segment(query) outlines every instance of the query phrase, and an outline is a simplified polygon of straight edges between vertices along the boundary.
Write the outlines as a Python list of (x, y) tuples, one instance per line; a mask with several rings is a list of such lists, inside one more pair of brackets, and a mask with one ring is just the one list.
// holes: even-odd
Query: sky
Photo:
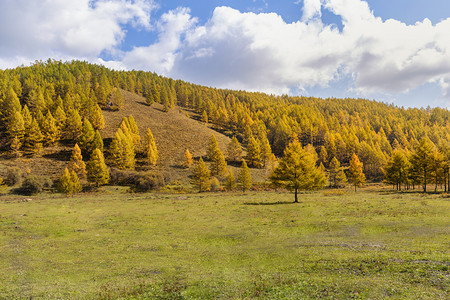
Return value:
[(101, 64), (114, 69), (151, 71), (166, 76), (208, 86), (281, 94), (344, 98), (348, 97), (371, 99), (405, 107), (443, 107), (450, 110), (450, 1), (444, 0), (195, 0), (0, 0), (0, 69), (11, 68), (50, 58), (61, 60), (79, 59)]

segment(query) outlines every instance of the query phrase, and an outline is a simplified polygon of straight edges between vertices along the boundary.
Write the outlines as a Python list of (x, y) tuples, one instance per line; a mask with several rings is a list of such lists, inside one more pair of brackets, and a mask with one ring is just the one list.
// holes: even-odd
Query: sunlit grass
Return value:
[(424, 195), (417, 193), (392, 193), (384, 191), (342, 192), (337, 193), (321, 192), (300, 195), (300, 204), (292, 204), (292, 195), (287, 193), (264, 192), (227, 194), (129, 194), (122, 189), (108, 188), (101, 193), (68, 198), (58, 195), (39, 195), (24, 203), (25, 197), (0, 196), (0, 298), (18, 297), (71, 298), (258, 298), (360, 298), (381, 299), (386, 297), (444, 299), (449, 289), (449, 225), (450, 201), (442, 195)]

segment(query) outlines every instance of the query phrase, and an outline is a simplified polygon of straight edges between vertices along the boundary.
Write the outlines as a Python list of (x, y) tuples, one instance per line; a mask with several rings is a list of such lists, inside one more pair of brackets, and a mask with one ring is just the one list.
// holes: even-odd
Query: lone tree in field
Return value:
[(242, 187), (243, 191), (245, 191), (251, 188), (252, 184), (252, 180), (250, 170), (245, 160), (242, 163), (238, 177), (238, 182), (240, 187)]
[(316, 165), (313, 154), (305, 150), (296, 139), (287, 146), (284, 152), (284, 157), (279, 162), (279, 164), (271, 176), (271, 181), (278, 186), (283, 186), (290, 190), (294, 190), (295, 199), (294, 203), (298, 203), (298, 190), (314, 190), (322, 188), (326, 182), (326, 178), (324, 174)]
[(158, 158), (158, 153), (155, 142), (154, 137), (150, 129), (148, 128), (145, 135), (145, 144), (144, 149), (147, 160), (148, 163), (153, 166), (156, 166)]
[(363, 172), (363, 164), (359, 159), (355, 153), (354, 152), (350, 161), (349, 172), (349, 177), (348, 175), (349, 182), (353, 184), (355, 187), (355, 192), (357, 186), (360, 187), (364, 184), (366, 180), (365, 176)]
[(211, 177), (210, 172), (203, 160), (204, 159), (200, 158), (193, 171), (192, 177), (193, 179), (193, 184), (198, 188), (200, 193), (201, 192), (206, 191), (210, 186), (210, 179)]
[(87, 178), (89, 182), (95, 183), (97, 187), (108, 183), (110, 178), (110, 174), (108, 169), (105, 163), (103, 153), (99, 149), (95, 149), (91, 155), (90, 160), (87, 165)]

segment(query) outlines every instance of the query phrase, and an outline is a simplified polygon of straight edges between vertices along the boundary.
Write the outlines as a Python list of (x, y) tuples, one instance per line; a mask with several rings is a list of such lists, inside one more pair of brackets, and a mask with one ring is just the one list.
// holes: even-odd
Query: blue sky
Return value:
[(358, 97), (378, 100), (405, 107), (438, 106), (450, 108), (450, 4), (448, 0), (262, 0), (217, 0), (187, 1), (159, 0), (6, 0), (0, 2), (0, 68), (6, 68), (29, 64), (38, 59), (84, 59), (118, 69), (141, 69), (197, 83), (216, 87), (323, 97)]

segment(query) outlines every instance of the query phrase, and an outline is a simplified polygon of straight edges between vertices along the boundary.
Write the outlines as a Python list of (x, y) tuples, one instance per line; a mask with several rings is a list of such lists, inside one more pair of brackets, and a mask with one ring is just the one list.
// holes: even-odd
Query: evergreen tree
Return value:
[(236, 186), (236, 180), (233, 172), (231, 168), (230, 169), (229, 167), (228, 172), (226, 179), (225, 186), (228, 191), (232, 191)]
[(262, 163), (260, 162), (262, 161), (261, 156), (261, 150), (258, 142), (252, 135), (249, 139), (247, 147), (247, 154), (246, 159), (249, 163), (250, 166), (257, 167), (257, 168), (261, 167)]
[(100, 149), (100, 150), (102, 153), (104, 149), (104, 145), (103, 140), (98, 130), (96, 130), (94, 136), (94, 137), (91, 144), (91, 149)]
[(26, 153), (33, 154), (37, 154), (42, 150), (43, 144), (42, 145), (43, 136), (38, 125), (37, 121), (33, 118), (29, 127), (26, 129), (24, 138), (23, 149)]
[(207, 167), (202, 158), (200, 158), (200, 159), (193, 170), (192, 179), (193, 177), (193, 184), (198, 188), (200, 192), (206, 191), (210, 186), (210, 176), (211, 178), (210, 172)]
[(59, 181), (59, 183), (58, 188), (60, 192), (70, 195), (80, 192), (82, 189), (79, 179), (75, 171), (68, 171), (70, 170), (66, 167)]
[(242, 163), (238, 177), (238, 182), (240, 187), (242, 187), (243, 191), (245, 191), (251, 188), (252, 184), (252, 180), (250, 170), (245, 160)]
[(17, 95), (12, 87), (10, 87), (7, 92), (6, 95), (5, 99), (1, 102), (1, 107), (0, 114), (3, 120), (5, 121), (16, 112), (21, 112), (22, 108), (20, 101)]
[(227, 150), (227, 154), (229, 161), (233, 161), (236, 162), (241, 160), (242, 158), (242, 149), (241, 145), (235, 136), (233, 136), (233, 137), (228, 145)]
[(220, 149), (214, 134), (210, 137), (210, 141), (207, 148), (207, 154), (209, 158), (211, 163), (210, 167), (212, 176), (224, 176), (228, 170), (226, 169), (227, 165), (223, 153)]
[(9, 116), (7, 120), (7, 124), (8, 140), (10, 147), (18, 157), (20, 146), (21, 148), (22, 144), (25, 132), (25, 127), (23, 118), (20, 110), (16, 111)]
[(422, 182), (423, 190), (426, 194), (427, 188), (427, 183), (429, 183), (431, 179), (432, 168), (433, 156), (433, 146), (427, 138), (424, 138), (420, 140), (419, 144), (416, 149), (413, 153), (410, 161), (412, 165), (413, 175), (418, 181)]
[(95, 131), (92, 125), (89, 120), (86, 117), (83, 121), (83, 125), (82, 128), (81, 133), (77, 141), (84, 155), (88, 156), (94, 149), (92, 146), (93, 141), (95, 137)]
[(183, 166), (183, 167), (188, 168), (190, 168), (193, 163), (193, 160), (192, 155), (187, 148), (184, 155)]
[(79, 144), (75, 144), (74, 148), (73, 148), (69, 164), (69, 169), (73, 171), (81, 178), (85, 178), (86, 174), (86, 165), (83, 160), (81, 150), (78, 145)]
[(206, 110), (203, 110), (201, 118), (201, 121), (205, 123), (206, 125), (208, 122), (208, 115)]
[(27, 105), (24, 105), (24, 106), (22, 110), (22, 114), (25, 130), (26, 130), (30, 127), (32, 120), (32, 116), (29, 110)]
[(54, 146), (57, 142), (59, 139), (60, 133), (56, 124), (56, 122), (52, 115), (50, 111), (48, 111), (43, 121), (42, 126), (42, 133), (44, 137), (45, 145), (48, 146)]
[(319, 162), (323, 163), (325, 167), (328, 167), (329, 163), (328, 154), (326, 148), (323, 146), (320, 147), (319, 158)]
[(78, 140), (78, 139), (82, 133), (83, 123), (81, 118), (77, 110), (72, 109), (68, 111), (68, 116), (66, 120), (65, 129), (65, 136), (70, 139), (74, 140)]
[(153, 166), (156, 166), (157, 162), (159, 156), (154, 138), (152, 133), (150, 129), (148, 127), (146, 132), (145, 139), (145, 149), (144, 149), (147, 159), (148, 163)]
[(358, 157), (354, 152), (350, 161), (349, 172), (349, 177), (348, 175), (349, 182), (353, 184), (355, 187), (355, 192), (357, 186), (361, 186), (365, 183), (366, 179), (363, 170), (363, 163), (359, 161)]
[(260, 133), (259, 144), (261, 152), (261, 160), (260, 164), (261, 164), (265, 167), (270, 159), (272, 152), (271, 147), (264, 129), (264, 132)]
[(347, 183), (347, 179), (342, 166), (341, 168), (340, 162), (334, 156), (330, 163), (329, 170), (329, 172), (330, 188), (331, 186), (335, 187), (339, 187)]
[(58, 106), (55, 112), (55, 116), (54, 117), (58, 131), (61, 133), (65, 128), (64, 128), (66, 123), (67, 117), (61, 106)]
[(283, 186), (290, 190), (294, 190), (295, 199), (294, 203), (298, 203), (298, 190), (313, 190), (322, 188), (326, 182), (326, 178), (324, 174), (316, 165), (313, 154), (303, 149), (297, 139), (294, 139), (284, 151), (284, 157), (279, 161), (279, 165), (274, 171), (271, 177), (271, 180), (274, 184)]
[(139, 130), (136, 122), (133, 116), (131, 115), (128, 117), (127, 124), (132, 135), (133, 141), (135, 146), (135, 150), (139, 147), (140, 143), (140, 139)]
[(111, 161), (112, 165), (120, 169), (133, 169), (135, 165), (135, 158), (134, 145), (129, 135), (124, 134), (120, 127), (116, 132), (114, 137), (110, 146), (110, 153)]
[(123, 109), (124, 103), (123, 96), (121, 90), (117, 88), (113, 88), (111, 93), (110, 96), (110, 101), (109, 103), (110, 109), (115, 110), (119, 110)]
[(405, 152), (397, 148), (393, 151), (392, 155), (384, 168), (384, 172), (385, 182), (390, 184), (395, 185), (397, 190), (401, 190), (401, 184), (406, 184), (408, 181), (408, 173), (410, 166), (407, 158)]
[(95, 183), (97, 187), (108, 183), (110, 178), (110, 174), (108, 169), (105, 163), (103, 153), (99, 149), (95, 149), (92, 153), (89, 161), (86, 168), (88, 181)]
[(89, 115), (89, 120), (91, 123), (94, 129), (99, 130), (103, 129), (105, 125), (104, 117), (102, 113), (101, 108), (97, 105), (99, 104), (95, 104), (92, 109)]

